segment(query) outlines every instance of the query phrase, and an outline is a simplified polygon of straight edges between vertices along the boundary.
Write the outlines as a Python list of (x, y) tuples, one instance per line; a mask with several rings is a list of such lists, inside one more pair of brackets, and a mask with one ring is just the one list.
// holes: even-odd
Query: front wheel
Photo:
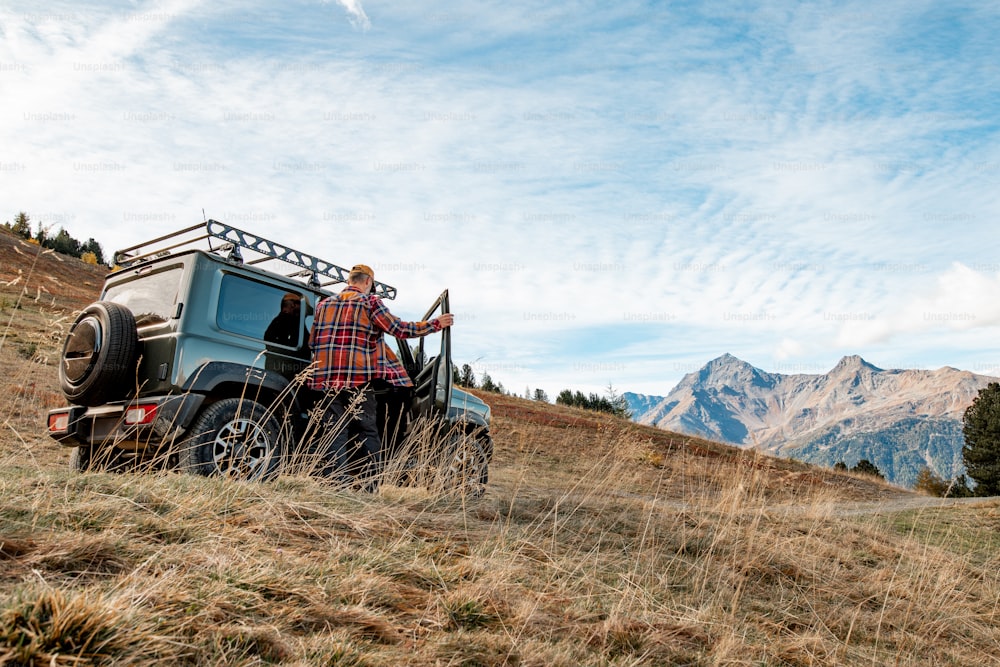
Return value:
[(236, 398), (229, 398), (210, 404), (197, 418), (191, 430), (191, 436), (184, 441), (178, 454), (178, 460), (181, 468), (188, 472), (204, 476), (224, 476), (247, 480), (267, 479), (276, 472), (281, 452), (280, 425), (274, 414), (262, 405), (252, 400)]
[(488, 435), (480, 435), (473, 433), (454, 433), (447, 438), (447, 458), (443, 461), (441, 485), (448, 491), (469, 497), (479, 497), (484, 494), (488, 478), (488, 468), (492, 453), (492, 442)]

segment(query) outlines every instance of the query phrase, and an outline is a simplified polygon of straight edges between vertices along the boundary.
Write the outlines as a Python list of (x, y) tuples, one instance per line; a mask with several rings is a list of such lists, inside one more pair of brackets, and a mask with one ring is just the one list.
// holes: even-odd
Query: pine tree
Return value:
[(97, 264), (101, 264), (102, 265), (106, 263), (101, 245), (93, 238), (89, 238), (85, 243), (81, 244), (80, 249), (81, 257), (88, 252), (93, 254)]
[(968, 476), (976, 482), (975, 496), (989, 496), (1000, 495), (1000, 383), (992, 382), (981, 390), (963, 415), (963, 433), (965, 440), (962, 452)]
[(962, 498), (966, 498), (974, 496), (973, 490), (969, 488), (967, 478), (965, 474), (962, 474), (951, 482), (950, 489), (946, 495), (947, 497)]
[(12, 232), (23, 239), (31, 239), (31, 231), (30, 218), (26, 213), (22, 211), (15, 216), (14, 222), (10, 227)]
[(60, 227), (57, 233), (53, 236), (48, 236), (38, 239), (43, 247), (50, 248), (62, 254), (79, 257), (81, 253), (81, 246), (78, 240), (72, 237), (64, 228)]
[(541, 402), (548, 402), (549, 400), (547, 395), (545, 391), (541, 389), (537, 388), (534, 391), (533, 400)]
[(880, 470), (873, 463), (867, 459), (862, 459), (850, 470), (853, 472), (867, 475), (883, 479), (884, 477)]
[(461, 370), (457, 376), (459, 384), (466, 387), (475, 388), (476, 386), (476, 378), (474, 372), (469, 364), (463, 364)]
[(616, 416), (631, 420), (632, 415), (628, 405), (627, 399), (623, 395), (618, 393), (610, 382), (606, 392), (606, 397), (610, 408), (610, 412)]
[(492, 392), (496, 393), (498, 389), (497, 385), (493, 381), (489, 374), (484, 372), (480, 386), (483, 391)]
[(40, 220), (37, 225), (37, 229), (35, 234), (34, 239), (38, 244), (44, 247), (48, 237), (50, 227), (46, 227), (42, 225)]

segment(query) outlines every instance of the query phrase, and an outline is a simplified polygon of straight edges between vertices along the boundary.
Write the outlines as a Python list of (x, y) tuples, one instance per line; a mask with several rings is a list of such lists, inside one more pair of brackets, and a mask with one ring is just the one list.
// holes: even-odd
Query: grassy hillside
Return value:
[[(74, 474), (67, 469), (68, 451), (46, 438), (41, 425), (46, 408), (61, 403), (53, 365), (70, 312), (97, 294), (52, 292), (44, 299), (0, 284), (3, 305), (0, 394), (0, 665), (742, 665), (995, 665), (1000, 644), (1000, 503), (944, 501), (916, 496), (898, 488), (572, 409), (491, 395), (497, 455), (486, 497), (465, 501), (418, 489), (387, 486), (376, 496), (334, 491), (308, 478), (286, 476), (269, 483), (240, 483), (175, 474)], [(48, 256), (32, 279), (45, 285)]]

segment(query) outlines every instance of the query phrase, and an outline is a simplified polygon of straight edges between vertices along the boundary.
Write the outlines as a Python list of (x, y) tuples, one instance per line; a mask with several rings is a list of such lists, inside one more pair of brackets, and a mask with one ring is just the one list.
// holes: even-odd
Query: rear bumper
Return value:
[(105, 405), (97, 407), (71, 406), (49, 410), (46, 423), (48, 434), (63, 445), (73, 447), (83, 445), (110, 444), (122, 449), (139, 451), (182, 437), (204, 400), (204, 395), (188, 393)]

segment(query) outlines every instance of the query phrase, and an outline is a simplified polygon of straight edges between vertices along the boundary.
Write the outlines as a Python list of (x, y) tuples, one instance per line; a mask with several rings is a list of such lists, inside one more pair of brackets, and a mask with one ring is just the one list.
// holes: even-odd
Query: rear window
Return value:
[(138, 327), (149, 326), (165, 322), (174, 316), (183, 272), (180, 264), (139, 275), (125, 281), (109, 285), (102, 296), (102, 300), (110, 301), (127, 307), (134, 315)]

